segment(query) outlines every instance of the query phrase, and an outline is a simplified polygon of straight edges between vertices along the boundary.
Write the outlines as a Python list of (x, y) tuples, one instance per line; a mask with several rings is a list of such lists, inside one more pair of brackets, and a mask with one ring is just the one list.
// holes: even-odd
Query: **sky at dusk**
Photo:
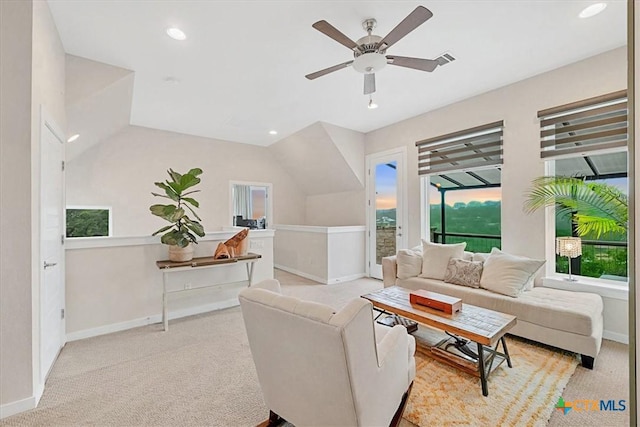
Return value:
[(391, 209), (396, 208), (397, 204), (396, 193), (396, 189), (397, 173), (396, 169), (391, 166), (396, 166), (396, 162), (395, 161), (388, 163), (376, 165), (375, 174), (376, 198), (376, 209)]
[[(461, 202), (466, 204), (472, 201), (484, 202), (485, 201), (501, 201), (501, 188), (496, 188), (464, 190), (447, 191), (445, 202), (448, 205), (452, 206), (456, 203)], [(440, 193), (434, 188), (430, 186), (429, 193), (429, 204), (440, 204)]]
[[(380, 164), (376, 165), (376, 209), (391, 209), (396, 208), (396, 190), (397, 170), (388, 165), (395, 165), (395, 161), (388, 164)], [(501, 201), (501, 188), (495, 188), (464, 190), (446, 191), (446, 204), (452, 206), (456, 203), (462, 202), (466, 204), (472, 201), (484, 202), (487, 201)], [(628, 192), (628, 178), (617, 178), (600, 181), (617, 187), (625, 193)], [(440, 204), (440, 194), (435, 187), (429, 186), (429, 204)]]

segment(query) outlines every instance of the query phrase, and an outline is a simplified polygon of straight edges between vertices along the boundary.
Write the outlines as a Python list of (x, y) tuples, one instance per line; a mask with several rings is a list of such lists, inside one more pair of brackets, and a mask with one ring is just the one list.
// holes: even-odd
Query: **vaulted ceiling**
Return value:
[[(485, 0), (427, 1), (106, 1), (48, 0), (66, 52), (134, 71), (131, 124), (250, 144), (270, 145), (320, 120), (360, 132), (366, 132), (626, 44), (626, 1), (609, 1), (605, 12), (588, 19), (578, 19), (578, 13), (593, 1)], [(350, 67), (309, 82), (304, 75), (352, 59), (351, 51), (310, 27), (314, 22), (324, 19), (355, 41), (365, 35), (361, 22), (374, 17), (379, 23), (373, 34), (385, 35), (420, 4), (432, 11), (434, 16), (388, 50), (391, 54), (432, 59), (448, 51), (457, 60), (430, 73), (389, 66), (377, 73), (377, 90), (373, 97), (380, 108), (367, 110), (368, 97), (363, 96), (363, 76)], [(188, 37), (185, 41), (172, 40), (164, 31), (173, 25), (182, 29)]]

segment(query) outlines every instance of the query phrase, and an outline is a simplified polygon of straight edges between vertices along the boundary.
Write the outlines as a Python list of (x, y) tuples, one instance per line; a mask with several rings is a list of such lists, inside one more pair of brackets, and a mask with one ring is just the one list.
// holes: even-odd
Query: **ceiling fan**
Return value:
[(419, 6), (383, 38), (372, 33), (377, 23), (375, 19), (367, 19), (362, 24), (368, 35), (361, 38), (356, 42), (353, 41), (327, 22), (323, 20), (315, 22), (312, 27), (353, 51), (354, 59), (304, 76), (311, 80), (350, 66), (357, 71), (364, 74), (364, 94), (369, 95), (375, 92), (375, 73), (384, 68), (387, 64), (430, 72), (434, 71), (438, 65), (443, 65), (455, 59), (447, 54), (436, 59), (423, 59), (390, 55), (386, 55), (387, 49), (432, 17), (433, 13), (423, 6)]

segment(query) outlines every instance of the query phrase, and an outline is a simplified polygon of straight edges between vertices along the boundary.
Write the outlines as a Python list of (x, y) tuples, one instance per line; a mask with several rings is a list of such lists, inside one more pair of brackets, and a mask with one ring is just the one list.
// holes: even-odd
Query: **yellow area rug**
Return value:
[(576, 368), (578, 361), (575, 355), (544, 347), (512, 337), (507, 337), (507, 345), (514, 368), (508, 368), (506, 361), (490, 375), (488, 382), (489, 396), (483, 398), (479, 378), (465, 373), (420, 353), (416, 351), (416, 361), (417, 373), (409, 400), (403, 416), (406, 420), (420, 427), (435, 426), (542, 426), (546, 425), (555, 405)]

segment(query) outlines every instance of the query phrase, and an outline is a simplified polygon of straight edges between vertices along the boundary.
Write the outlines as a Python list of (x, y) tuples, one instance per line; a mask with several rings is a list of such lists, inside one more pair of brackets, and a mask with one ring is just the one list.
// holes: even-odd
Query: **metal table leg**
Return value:
[(502, 336), (500, 341), (501, 341), (505, 357), (509, 368), (512, 368), (512, 364), (511, 361), (510, 356), (507, 349), (505, 337), (503, 336)]
[(167, 272), (163, 272), (163, 299), (162, 318), (164, 331), (168, 331), (168, 323), (167, 300)]
[(483, 345), (479, 343), (477, 343), (478, 354), (479, 368), (480, 377), (481, 381), (482, 391), (483, 396), (488, 396), (488, 388), (487, 384), (486, 373), (484, 364)]
[(252, 283), (254, 267), (255, 261), (251, 261), (246, 264), (247, 275), (248, 277), (248, 287), (251, 287)]

